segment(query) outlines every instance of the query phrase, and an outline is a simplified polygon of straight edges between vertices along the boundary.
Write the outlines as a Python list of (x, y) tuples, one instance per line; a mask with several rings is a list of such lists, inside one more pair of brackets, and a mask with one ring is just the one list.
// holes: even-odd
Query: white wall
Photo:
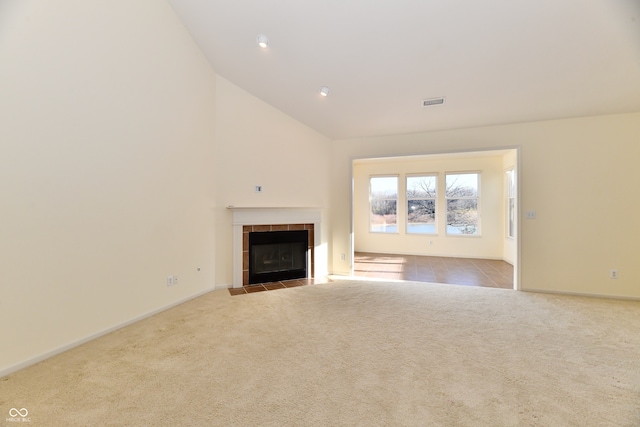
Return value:
[[(354, 233), (355, 250), (361, 252), (392, 253), (420, 255), (469, 257), (476, 258), (503, 259), (504, 224), (503, 183), (503, 156), (455, 156), (445, 157), (421, 156), (387, 159), (378, 159), (363, 161), (355, 161), (353, 166), (354, 186)], [(445, 172), (480, 172), (479, 204), (480, 224), (480, 234), (476, 236), (449, 235), (445, 234), (446, 216), (444, 188)], [(406, 234), (406, 199), (405, 195), (406, 175), (427, 174), (437, 174), (439, 188), (436, 213), (437, 234)], [(398, 234), (375, 233), (369, 232), (369, 177), (376, 175), (399, 175)]]
[[(232, 282), (232, 214), (225, 206), (310, 206), (323, 208), (322, 243), (316, 250), (328, 253), (330, 140), (217, 76), (172, 10), (165, 2), (115, 0), (111, 2), (8, 0), (0, 1), (0, 177), (0, 342), (9, 343), (0, 353), (0, 375), (152, 312)], [(178, 274), (179, 285), (166, 287), (166, 277)], [(264, 193), (255, 194), (254, 185), (263, 185)]]
[[(3, 1), (0, 5), (0, 222), (0, 373), (67, 345), (214, 287), (215, 267), (213, 211), (215, 195), (214, 155), (215, 74), (167, 3), (150, 0), (75, 1), (49, 2), (37, 0)], [(179, 275), (179, 286), (166, 287), (167, 275)]]
[[(340, 261), (339, 253), (350, 253), (351, 227), (351, 162), (357, 158), (439, 153), (520, 147), (520, 204), (521, 283), (522, 289), (640, 298), (640, 223), (634, 219), (640, 209), (635, 172), (640, 155), (640, 113), (635, 113), (437, 132), (333, 141), (332, 180), (333, 272), (349, 274), (351, 260)], [(537, 220), (523, 220), (523, 211), (537, 210)], [(611, 268), (619, 269), (620, 279), (608, 279)]]
[[(225, 208), (230, 205), (238, 207), (317, 207), (323, 209), (322, 243), (316, 250), (323, 253), (322, 258), (327, 259), (329, 228), (330, 185), (329, 181), (331, 141), (327, 138), (232, 84), (222, 77), (217, 77), (216, 159), (215, 170), (217, 184), (215, 213), (216, 223), (216, 262), (217, 270), (216, 283), (231, 286), (233, 277), (232, 266), (232, 212)], [(255, 185), (262, 185), (262, 193), (255, 193)]]

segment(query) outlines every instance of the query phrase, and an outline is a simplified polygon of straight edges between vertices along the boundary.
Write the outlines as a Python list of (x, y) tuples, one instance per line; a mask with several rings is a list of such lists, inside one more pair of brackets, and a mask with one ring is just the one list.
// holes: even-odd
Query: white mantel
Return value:
[(321, 226), (322, 222), (322, 209), (317, 207), (242, 207), (228, 206), (227, 208), (233, 211), (233, 288), (242, 288), (242, 248), (243, 226), (250, 225), (306, 224), (314, 224), (314, 277), (324, 277), (327, 273), (326, 267), (328, 262), (327, 245), (322, 240)]

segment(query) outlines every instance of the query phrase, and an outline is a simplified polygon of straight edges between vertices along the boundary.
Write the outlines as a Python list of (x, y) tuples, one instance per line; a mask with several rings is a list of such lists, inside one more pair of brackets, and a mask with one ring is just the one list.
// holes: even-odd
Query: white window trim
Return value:
[[(449, 237), (475, 238), (482, 237), (481, 216), (481, 201), (482, 171), (474, 170), (466, 171), (446, 171), (444, 174), (444, 200), (445, 204), (444, 208), (445, 222), (445, 235)], [(447, 201), (454, 198), (448, 198), (446, 193), (447, 177), (448, 175), (461, 175), (465, 174), (477, 174), (477, 197), (457, 197), (454, 199), (476, 199), (477, 213), (477, 233), (473, 234), (453, 234), (448, 232), (446, 219), (448, 211), (448, 205)]]
[[(515, 168), (511, 167), (505, 170), (505, 196), (506, 194), (505, 201), (505, 238), (512, 240), (516, 239), (515, 238), (516, 226), (516, 217), (517, 213), (516, 208), (516, 183)], [(513, 205), (514, 212), (513, 227), (514, 234), (512, 235), (509, 234), (510, 230), (509, 224), (510, 220), (509, 212), (511, 199), (513, 199), (514, 204)], [(509, 173), (511, 173), (512, 178), (513, 182), (512, 185), (509, 185)], [(514, 192), (511, 195), (511, 189)]]
[[(400, 174), (378, 174), (374, 175), (369, 175), (369, 192), (368, 196), (369, 200), (369, 223), (368, 227), (369, 233), (387, 235), (399, 234), (400, 229), (399, 225), (400, 211)], [(372, 230), (372, 209), (371, 186), (371, 182), (372, 178), (396, 178), (397, 181), (396, 186), (396, 199), (391, 198), (379, 199), (377, 200), (396, 200), (396, 225), (395, 223), (396, 231), (394, 232), (380, 231), (376, 231)]]
[[(408, 209), (405, 213), (405, 235), (415, 235), (419, 236), (423, 235), (434, 236), (438, 236), (438, 213), (439, 207), (438, 199), (440, 192), (438, 191), (439, 183), (439, 173), (435, 172), (431, 172), (429, 173), (415, 173), (405, 174), (405, 187), (404, 196), (405, 198), (403, 206), (408, 206), (408, 200), (433, 200), (435, 208), (434, 224), (435, 230), (433, 233), (427, 232), (410, 232), (409, 228)], [(436, 194), (434, 198), (413, 198), (409, 199), (407, 192), (408, 191), (407, 182), (410, 177), (436, 177), (436, 189), (435, 187)]]

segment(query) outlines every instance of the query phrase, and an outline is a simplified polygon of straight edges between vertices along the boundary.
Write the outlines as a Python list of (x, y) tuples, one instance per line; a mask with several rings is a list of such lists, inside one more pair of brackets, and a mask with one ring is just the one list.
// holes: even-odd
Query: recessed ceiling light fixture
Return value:
[(266, 35), (262, 34), (258, 35), (256, 40), (258, 45), (263, 49), (268, 47), (269, 43), (269, 41)]
[(329, 88), (326, 86), (322, 86), (320, 89), (320, 95), (324, 97), (327, 97), (330, 92)]

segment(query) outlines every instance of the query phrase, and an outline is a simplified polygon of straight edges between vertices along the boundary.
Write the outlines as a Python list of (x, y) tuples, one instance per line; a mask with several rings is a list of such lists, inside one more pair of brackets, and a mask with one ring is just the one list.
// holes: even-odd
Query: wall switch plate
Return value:
[(526, 219), (536, 219), (536, 211), (526, 211)]
[(178, 277), (179, 276), (175, 275), (173, 277), (173, 285), (177, 285), (178, 283)]
[(262, 191), (262, 186), (260, 185), (256, 185), (255, 188), (255, 192), (257, 193), (261, 193)]

